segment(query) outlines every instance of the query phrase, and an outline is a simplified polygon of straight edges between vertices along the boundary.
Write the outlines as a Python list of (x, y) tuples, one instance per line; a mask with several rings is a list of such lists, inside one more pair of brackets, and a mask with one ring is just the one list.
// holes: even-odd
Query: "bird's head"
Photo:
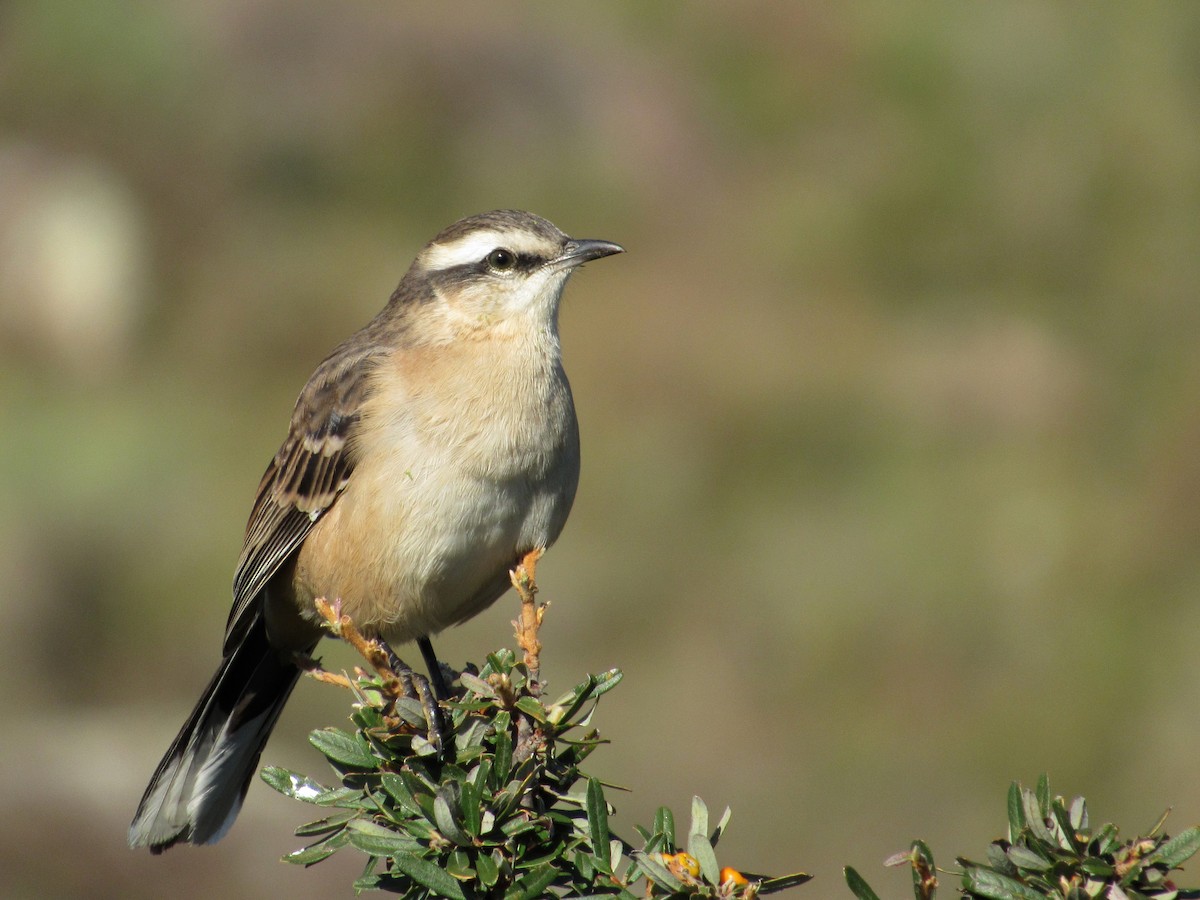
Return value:
[(624, 248), (609, 241), (572, 239), (547, 220), (525, 211), (498, 210), (462, 219), (441, 232), (421, 250), (400, 289), (415, 302), (430, 302), (440, 305), (447, 319), (466, 329), (556, 327), (557, 310), (564, 285), (572, 272), (586, 262), (622, 252)]

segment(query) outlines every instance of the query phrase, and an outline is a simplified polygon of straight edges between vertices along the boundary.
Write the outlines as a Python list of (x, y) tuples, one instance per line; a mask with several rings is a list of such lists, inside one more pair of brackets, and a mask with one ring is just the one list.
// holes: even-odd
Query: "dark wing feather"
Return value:
[(227, 624), (226, 650), (234, 645), (256, 608), (255, 600), (275, 572), (295, 552), (323, 513), (327, 511), (347, 485), (355, 464), (355, 451), (351, 437), (369, 390), (369, 372), (388, 350), (378, 344), (347, 341), (319, 366), (297, 400), (287, 438), (263, 475), (247, 526), (244, 544), (234, 577), (234, 601)]

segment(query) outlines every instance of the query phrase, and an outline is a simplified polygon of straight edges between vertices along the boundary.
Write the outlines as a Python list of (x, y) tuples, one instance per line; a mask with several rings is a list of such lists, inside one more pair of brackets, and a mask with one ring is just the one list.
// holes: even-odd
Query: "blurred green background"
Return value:
[[(277, 863), (306, 811), (258, 784), (224, 843), (152, 857), (125, 849), (125, 827), (149, 774), (215, 665), (244, 521), (262, 469), (282, 438), (294, 396), (322, 356), (379, 309), (421, 244), (459, 216), (505, 205), (535, 210), (574, 235), (621, 241), (629, 254), (588, 268), (569, 287), (561, 328), (583, 430), (584, 471), (572, 521), (538, 573), (549, 610), (543, 662), (553, 690), (614, 665), (628, 677), (596, 719), (614, 745), (596, 757), (598, 774), (631, 788), (615, 822), (627, 831), (666, 802), (683, 815), (694, 792), (735, 813), (723, 861), (754, 871), (815, 871), (803, 897), (847, 897), (838, 870), (849, 862), (889, 895), (906, 892), (907, 875), (878, 871), (879, 860), (923, 836), (944, 864), (1001, 833), (1006, 784), (1048, 771), (1058, 792), (1087, 794), (1095, 815), (1137, 830), (1173, 803), (1172, 832), (1199, 820), (1200, 444), (1200, 5), (1010, 3), (368, 4), (6, 1), (0, 8), (0, 651), (4, 664), (0, 866), (6, 897), (348, 896), (358, 859), (333, 860), (307, 872)], [(307, 730), (345, 720), (345, 696), (302, 683), (263, 759), (324, 775)], [(438, 640), (440, 656), (458, 665), (509, 641), (514, 598)]]

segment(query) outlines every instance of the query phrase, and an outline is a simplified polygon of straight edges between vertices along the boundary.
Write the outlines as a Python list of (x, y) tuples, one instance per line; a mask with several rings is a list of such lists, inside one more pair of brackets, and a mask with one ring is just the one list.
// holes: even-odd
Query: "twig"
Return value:
[[(381, 678), (383, 691), (393, 698), (403, 696), (416, 696), (410, 686), (408, 690), (400, 675), (393, 667), (385, 645), (380, 641), (364, 637), (348, 615), (342, 615), (340, 599), (331, 604), (323, 598), (317, 598), (314, 603), (319, 613), (328, 622), (331, 633), (353, 646)], [(318, 667), (308, 669), (309, 674), (319, 680), (349, 688), (350, 682), (343, 677), (326, 672)]]
[(510, 572), (511, 582), (521, 598), (521, 617), (513, 623), (517, 642), (524, 654), (524, 663), (529, 677), (531, 693), (537, 696), (541, 694), (540, 671), (540, 658), (541, 644), (538, 638), (538, 632), (547, 606), (536, 602), (537, 585), (535, 581), (536, 565), (545, 550), (536, 548), (525, 555), (517, 567)]
[(376, 640), (365, 638), (358, 630), (349, 616), (342, 614), (340, 600), (331, 604), (323, 598), (317, 598), (314, 602), (318, 611), (329, 624), (334, 635), (341, 638), (355, 648), (380, 676), (387, 678), (395, 678), (396, 674), (392, 668), (387, 654), (382, 643)]
[(324, 669), (320, 661), (306, 654), (296, 652), (293, 656), (293, 661), (303, 672), (316, 680), (347, 689), (353, 689), (353, 684), (347, 676), (334, 673)]

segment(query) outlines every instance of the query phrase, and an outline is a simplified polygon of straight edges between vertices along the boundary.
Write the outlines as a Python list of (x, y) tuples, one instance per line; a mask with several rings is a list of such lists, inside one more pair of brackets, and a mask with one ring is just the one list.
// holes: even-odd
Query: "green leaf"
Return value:
[(595, 678), (595, 685), (592, 691), (592, 696), (597, 698), (616, 687), (623, 679), (623, 674), (617, 667), (593, 677)]
[(1049, 782), (1047, 773), (1043, 772), (1039, 776), (1036, 788), (1036, 794), (1040, 810), (1043, 818), (1048, 818), (1050, 809), (1051, 797)]
[(1057, 844), (1054, 836), (1045, 823), (1039, 802), (1035, 794), (1027, 789), (1022, 789), (1022, 802), (1027, 828), (1036, 838), (1050, 844)]
[(611, 839), (609, 849), (609, 871), (614, 873), (618, 871), (624, 851), (624, 847), (622, 841), (618, 839)]
[(1022, 789), (1019, 783), (1014, 781), (1010, 785), (1007, 797), (1007, 805), (1009, 825), (1008, 839), (1011, 843), (1017, 840), (1026, 823), (1022, 793)]
[(336, 830), (344, 826), (346, 822), (357, 814), (355, 810), (346, 810), (330, 816), (297, 827), (294, 833), (298, 836), (314, 836)]
[(436, 758), (438, 754), (438, 750), (428, 739), (420, 735), (412, 735), (410, 739), (411, 743), (411, 753), (417, 756), (431, 758)]
[(644, 829), (639, 826), (635, 826), (635, 829), (645, 842), (641, 852), (651, 855), (656, 859), (659, 857), (654, 854), (660, 854), (664, 852), (670, 853), (674, 853), (674, 848), (665, 844), (664, 836), (660, 834), (652, 836)]
[(671, 851), (676, 847), (675, 834), (675, 823), (672, 811), (667, 806), (660, 806), (656, 812), (652, 832), (664, 835), (666, 847)]
[(288, 797), (306, 802), (314, 802), (317, 797), (326, 793), (329, 789), (313, 779), (286, 769), (270, 766), (261, 769), (260, 777), (263, 781), (275, 790)]
[[(533, 870), (546, 863), (556, 862), (562, 854), (563, 847), (555, 843), (548, 843), (543, 847), (539, 847), (545, 851), (534, 855), (534, 847), (527, 847), (528, 854), (516, 864), (515, 868), (525, 871)], [(586, 856), (590, 859), (595, 859), (576, 845), (581, 857)]]
[(299, 865), (310, 866), (327, 858), (337, 851), (339, 847), (331, 846), (327, 843), (319, 843), (290, 853), (282, 857), (282, 861)]
[(1176, 868), (1200, 850), (1200, 826), (1193, 826), (1165, 842), (1145, 860), (1150, 865), (1161, 864), (1171, 868)]
[(708, 810), (703, 800), (698, 796), (694, 796), (692, 801), (691, 814), (691, 824), (689, 830), (689, 834), (696, 834), (707, 835), (709, 830), (708, 821)]
[(1079, 865), (1080, 870), (1087, 874), (1103, 878), (1109, 877), (1113, 875), (1115, 870), (1113, 865), (1101, 859), (1094, 857), (1088, 857), (1082, 861)]
[(470, 846), (472, 842), (470, 836), (464, 832), (454, 814), (454, 810), (459, 806), (461, 799), (461, 789), (458, 782), (447, 782), (438, 791), (435, 796), (433, 805), (434, 821), (441, 834), (449, 840), (461, 846)]
[(331, 789), (310, 801), (319, 806), (359, 809), (363, 809), (367, 803), (362, 789), (345, 787)]
[(1052, 803), (1051, 807), (1053, 828), (1056, 842), (1061, 849), (1075, 853), (1078, 849), (1073, 828), (1070, 821), (1070, 814), (1058, 797)]
[(661, 863), (650, 855), (636, 850), (632, 855), (639, 869), (646, 875), (647, 879), (668, 892), (675, 892), (683, 889), (683, 883), (677, 878)]
[(329, 857), (348, 843), (348, 834), (344, 829), (299, 850), (285, 856), (281, 859), (286, 862), (307, 866), (313, 865)]
[(1096, 852), (1100, 855), (1106, 855), (1114, 851), (1119, 844), (1118, 828), (1113, 823), (1105, 823), (1097, 832), (1093, 837), (1092, 842), (1096, 848)]
[(492, 888), (497, 882), (499, 877), (499, 868), (493, 858), (488, 854), (480, 854), (476, 860), (475, 866), (479, 880), (484, 887), (488, 889)]
[(536, 721), (542, 723), (546, 723), (546, 711), (540, 701), (533, 697), (529, 696), (524, 696), (516, 701), (515, 706)]
[(498, 696), (490, 684), (477, 676), (473, 675), (468, 672), (464, 672), (460, 674), (459, 681), (463, 686), (475, 694), (493, 700), (498, 699)]
[(460, 804), (462, 827), (471, 837), (478, 837), (481, 832), (481, 817), (480, 794), (474, 783), (470, 781), (463, 781), (461, 785), (461, 795)]
[(595, 859), (592, 855), (578, 850), (574, 855), (575, 867), (579, 878), (589, 884), (594, 884), (597, 878), (597, 868)]
[(489, 786), (492, 768), (492, 761), (487, 758), (483, 758), (479, 763), (472, 774), (470, 780), (476, 791), (477, 796), (482, 797)]
[(969, 890), (988, 900), (1045, 900), (1046, 896), (1043, 892), (1032, 889), (1011, 878), (983, 868), (971, 868), (963, 873), (963, 886)]
[(507, 837), (512, 838), (531, 831), (544, 830), (544, 824), (537, 819), (527, 819), (519, 816), (506, 821), (501, 827), (501, 832)]
[(600, 854), (609, 843), (609, 833), (607, 804), (601, 784), (597, 778), (589, 778), (587, 783), (586, 800), (587, 818), (591, 845), (594, 852)]
[(558, 726), (560, 733), (586, 723), (592, 713), (588, 712), (583, 721), (573, 721), (587, 702), (598, 700), (599, 696), (615, 687), (622, 677), (619, 671), (614, 669), (599, 676), (589, 675), (586, 681), (578, 685), (551, 704), (548, 719)]
[(480, 817), (479, 836), (484, 837), (490, 834), (495, 826), (496, 817), (492, 810), (488, 809), (484, 809)]
[(394, 773), (388, 772), (382, 774), (381, 779), (382, 786), (388, 795), (405, 811), (413, 815), (423, 815), (423, 811), (402, 777)]
[(719, 885), (720, 881), (719, 868), (716, 857), (709, 839), (704, 833), (693, 833), (689, 835), (688, 846), (688, 852), (697, 860), (706, 881), (713, 885)]
[(553, 865), (545, 864), (535, 869), (522, 878), (505, 893), (505, 900), (538, 900), (544, 896), (545, 889), (552, 884), (558, 875), (558, 871)]
[(458, 753), (459, 764), (468, 758), (477, 758), (483, 751), (483, 742), (487, 734), (487, 725), (482, 719), (474, 719), (458, 733), (455, 741)]
[(419, 851), (422, 847), (414, 838), (387, 828), (377, 823), (362, 819), (355, 819), (347, 825), (349, 843), (361, 851), (376, 856), (389, 857), (399, 853), (410, 853)]
[(379, 729), (383, 727), (383, 718), (381, 710), (373, 706), (361, 706), (351, 715), (351, 720), (357, 725), (360, 730), (367, 731), (375, 729)]
[(1087, 831), (1088, 827), (1088, 817), (1086, 801), (1081, 795), (1073, 799), (1070, 809), (1070, 822), (1073, 829), (1077, 832)]
[(373, 873), (360, 876), (352, 884), (352, 888), (356, 895), (368, 891), (378, 890), (381, 879), (380, 875)]
[(731, 808), (727, 806), (724, 811), (720, 820), (710, 836), (710, 842), (714, 848), (724, 833), (732, 816), (732, 812)]
[(333, 728), (313, 731), (309, 736), (310, 742), (329, 759), (355, 769), (375, 770), (380, 762), (370, 751), (365, 741)]
[(454, 900), (465, 900), (465, 896), (459, 883), (439, 866), (415, 855), (401, 852), (392, 858), (394, 867), (419, 884), (439, 895)]
[(881, 900), (878, 896), (856, 870), (852, 867), (846, 866), (843, 871), (845, 879), (850, 890), (858, 900)]
[[(781, 891), (804, 884), (813, 879), (813, 875), (801, 872), (778, 877), (765, 879), (759, 884), (757, 892), (759, 895)], [(847, 869), (847, 872), (852, 872), (852, 869)], [(865, 883), (860, 880), (865, 888)], [(847, 879), (849, 884), (849, 875)]]
[(561, 725), (569, 722), (592, 694), (596, 685), (595, 676), (589, 675), (587, 680), (573, 688), (550, 705), (551, 714), (550, 718), (556, 723)]
[(532, 778), (532, 773), (526, 778), (509, 782), (498, 796), (494, 797), (491, 805), (495, 812), (497, 819), (502, 821), (515, 811), (525, 797), (528, 786)]
[(488, 668), (493, 672), (499, 674), (507, 674), (513, 666), (515, 661), (515, 656), (509, 648), (504, 648), (488, 655), (486, 659), (485, 674)]
[(394, 709), (397, 716), (406, 723), (424, 731), (428, 728), (428, 723), (423, 706), (418, 700), (407, 697), (396, 697), (394, 704)]
[(448, 874), (460, 881), (473, 881), (476, 877), (476, 871), (471, 867), (469, 857), (464, 851), (456, 850), (449, 854), (445, 864), (445, 868)]
[(1009, 859), (1006, 853), (1004, 846), (999, 842), (994, 842), (987, 847), (987, 855), (988, 861), (992, 867), (1003, 874), (1014, 876), (1018, 875), (1018, 870)]
[(1050, 869), (1054, 863), (1027, 847), (1022, 845), (1014, 845), (1008, 849), (1007, 856), (1012, 863), (1019, 868), (1035, 871), (1044, 871)]
[(405, 761), (404, 768), (397, 773), (404, 779), (410, 791), (419, 802), (421, 795), (432, 796), (440, 780), (436, 780), (422, 761), (411, 758)]
[(497, 724), (497, 733), (495, 739), (495, 746), (492, 778), (494, 787), (501, 788), (509, 781), (512, 767), (512, 740), (507, 729), (501, 729)]
[(611, 876), (614, 872), (607, 853), (597, 854), (587, 854), (582, 852), (578, 852), (576, 858), (581, 861), (587, 859), (589, 866), (596, 874), (587, 880), (589, 881), (606, 880), (605, 876)]

